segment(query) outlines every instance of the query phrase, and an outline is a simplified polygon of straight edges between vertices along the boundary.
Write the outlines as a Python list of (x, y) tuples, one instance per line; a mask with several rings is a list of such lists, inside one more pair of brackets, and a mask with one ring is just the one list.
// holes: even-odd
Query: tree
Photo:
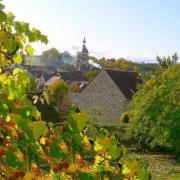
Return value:
[(62, 55), (56, 48), (52, 48), (50, 49), (49, 49), (43, 52), (41, 56), (41, 62), (46, 66), (58, 67), (63, 63), (62, 60)]
[(170, 58), (170, 56), (166, 57), (162, 57), (162, 58), (158, 56), (156, 58), (158, 62), (162, 68), (168, 68), (170, 66), (177, 64), (179, 58), (177, 54), (178, 53), (174, 53), (174, 56), (173, 54)]
[(60, 57), (60, 53), (56, 48), (53, 48), (49, 49), (43, 52), (42, 54), (43, 58), (48, 59), (46, 60), (57, 59)]
[(49, 102), (57, 107), (60, 102), (68, 97), (69, 87), (67, 83), (66, 84), (63, 80), (59, 80), (61, 81), (58, 81), (55, 83), (49, 86), (47, 90), (48, 92), (47, 91), (49, 98)]
[(98, 75), (99, 71), (97, 70), (89, 70), (87, 74), (88, 79), (91, 81)]
[(131, 143), (136, 145), (136, 148), (156, 150), (165, 150), (172, 151), (178, 155), (180, 152), (180, 110), (179, 106), (180, 98), (180, 65), (175, 65), (159, 71), (152, 75), (147, 79), (139, 89), (137, 93), (134, 97), (132, 103), (132, 107), (130, 111), (129, 123), (127, 131), (127, 135), (131, 141)]

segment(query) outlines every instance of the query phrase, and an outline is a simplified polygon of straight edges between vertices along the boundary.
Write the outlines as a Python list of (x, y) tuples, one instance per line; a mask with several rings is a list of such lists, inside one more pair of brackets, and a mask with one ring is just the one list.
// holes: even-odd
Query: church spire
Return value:
[(82, 49), (82, 53), (89, 55), (87, 54), (89, 53), (87, 48), (86, 45), (86, 41), (85, 37), (84, 37)]
[(86, 40), (84, 36), (83, 44), (86, 44)]

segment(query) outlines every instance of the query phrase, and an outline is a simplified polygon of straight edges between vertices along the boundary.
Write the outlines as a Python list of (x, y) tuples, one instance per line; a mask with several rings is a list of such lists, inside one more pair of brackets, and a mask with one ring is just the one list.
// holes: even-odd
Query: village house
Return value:
[(109, 69), (103, 69), (99, 74), (80, 94), (76, 94), (76, 99), (74, 94), (72, 101), (76, 104), (77, 104), (81, 111), (82, 110), (86, 110), (90, 115), (92, 119), (96, 121), (97, 124), (105, 125), (110, 126), (115, 126), (119, 125), (119, 121), (121, 114), (127, 110), (129, 108), (132, 97), (137, 90), (136, 88), (138, 83), (142, 82), (140, 78), (136, 72), (124, 71), (115, 70)]

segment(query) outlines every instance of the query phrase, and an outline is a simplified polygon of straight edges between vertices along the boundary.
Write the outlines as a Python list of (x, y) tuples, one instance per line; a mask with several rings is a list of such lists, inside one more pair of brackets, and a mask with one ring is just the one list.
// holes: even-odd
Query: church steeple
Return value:
[(77, 70), (80, 71), (84, 69), (82, 68), (86, 66), (89, 65), (89, 61), (88, 63), (89, 57), (89, 52), (86, 46), (86, 41), (85, 36), (83, 40), (82, 51), (80, 52), (78, 52), (77, 59)]
[(87, 54), (87, 57), (89, 53), (88, 50), (86, 46), (86, 40), (84, 36), (83, 45), (82, 52), (83, 54)]
[(86, 44), (86, 40), (84, 36), (83, 44)]

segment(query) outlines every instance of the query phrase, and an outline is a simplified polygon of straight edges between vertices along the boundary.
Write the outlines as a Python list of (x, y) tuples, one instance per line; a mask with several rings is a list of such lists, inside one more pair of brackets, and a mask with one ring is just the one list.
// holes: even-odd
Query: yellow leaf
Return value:
[(23, 179), (24, 180), (35, 180), (36, 178), (36, 176), (32, 173), (26, 173), (26, 174)]
[(12, 127), (9, 127), (10, 130), (12, 135), (13, 136), (17, 138), (19, 137), (17, 132), (16, 128)]
[(76, 173), (78, 170), (78, 165), (76, 164), (72, 164), (68, 167), (67, 171), (70, 173)]
[(18, 51), (13, 57), (13, 62), (16, 64), (21, 64), (23, 60), (22, 57), (22, 56)]
[(46, 143), (47, 138), (43, 137), (41, 138), (40, 139), (40, 144), (45, 145)]
[(95, 140), (94, 146), (94, 150), (97, 151), (101, 150), (102, 148), (102, 146), (96, 141)]

